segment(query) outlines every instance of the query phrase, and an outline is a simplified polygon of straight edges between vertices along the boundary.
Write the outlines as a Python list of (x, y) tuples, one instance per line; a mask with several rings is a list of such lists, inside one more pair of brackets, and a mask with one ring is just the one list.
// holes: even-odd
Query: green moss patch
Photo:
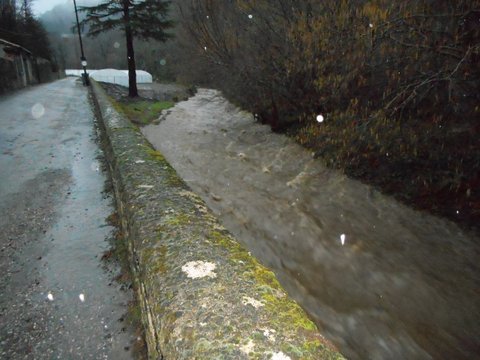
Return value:
[(144, 126), (149, 124), (156, 120), (160, 115), (162, 111), (170, 108), (174, 106), (174, 102), (170, 101), (152, 101), (143, 99), (139, 100), (135, 99), (130, 99), (120, 102), (112, 101), (116, 110), (120, 111), (126, 115), (132, 122), (140, 126)]

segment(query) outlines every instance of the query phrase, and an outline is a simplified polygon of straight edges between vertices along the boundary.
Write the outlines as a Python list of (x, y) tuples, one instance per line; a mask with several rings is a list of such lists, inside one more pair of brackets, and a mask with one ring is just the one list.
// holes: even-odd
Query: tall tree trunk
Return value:
[(128, 63), (129, 85), (129, 97), (137, 97), (138, 93), (136, 81), (136, 69), (134, 52), (132, 31), (131, 31), (129, 11), (129, 0), (123, 0), (123, 8), (125, 24), (125, 30), (127, 53)]

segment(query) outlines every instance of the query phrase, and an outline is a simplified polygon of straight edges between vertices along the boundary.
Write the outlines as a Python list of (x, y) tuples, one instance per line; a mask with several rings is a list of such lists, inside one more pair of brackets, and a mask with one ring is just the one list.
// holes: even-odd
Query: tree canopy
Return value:
[(20, 45), (31, 51), (35, 55), (52, 61), (52, 55), (50, 45), (46, 31), (42, 25), (33, 15), (31, 8), (32, 0), (22, 0), (20, 7), (15, 0), (0, 0), (0, 38), (7, 40)]
[(81, 7), (80, 10), (86, 12), (86, 17), (82, 24), (89, 26), (88, 32), (89, 36), (96, 36), (104, 32), (116, 29), (120, 29), (124, 32), (125, 36), (127, 52), (127, 61), (129, 73), (129, 96), (133, 97), (138, 96), (138, 92), (136, 84), (136, 68), (133, 41), (134, 38), (153, 39), (162, 42), (167, 41), (172, 35), (165, 31), (173, 26), (173, 22), (168, 17), (170, 1), (152, 0), (145, 0), (141, 1), (137, 0), (110, 0), (102, 2), (98, 5), (89, 7)]

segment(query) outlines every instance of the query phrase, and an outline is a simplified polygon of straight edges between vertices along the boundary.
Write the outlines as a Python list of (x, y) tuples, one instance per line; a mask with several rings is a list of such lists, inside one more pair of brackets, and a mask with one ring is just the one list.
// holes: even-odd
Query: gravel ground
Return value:
[[(176, 101), (186, 100), (195, 93), (195, 89), (176, 84), (153, 83), (149, 84), (138, 84), (139, 97), (146, 99), (160, 101), (171, 101), (178, 102)], [(101, 82), (101, 86), (107, 91), (108, 95), (119, 101), (128, 99), (128, 88), (119, 85)]]

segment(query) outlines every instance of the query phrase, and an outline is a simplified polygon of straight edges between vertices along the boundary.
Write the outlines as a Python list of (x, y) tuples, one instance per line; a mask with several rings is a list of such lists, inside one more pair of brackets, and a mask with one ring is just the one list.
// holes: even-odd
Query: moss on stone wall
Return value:
[(124, 232), (129, 238), (131, 260), (139, 293), (150, 358), (188, 359), (268, 359), (276, 356), (283, 359), (342, 359), (341, 355), (329, 346), (313, 323), (296, 303), (288, 297), (272, 272), (263, 266), (221, 226), (202, 200), (188, 188), (160, 152), (154, 150), (129, 122), (116, 112), (95, 82), (94, 89), (103, 115), (109, 156)]

